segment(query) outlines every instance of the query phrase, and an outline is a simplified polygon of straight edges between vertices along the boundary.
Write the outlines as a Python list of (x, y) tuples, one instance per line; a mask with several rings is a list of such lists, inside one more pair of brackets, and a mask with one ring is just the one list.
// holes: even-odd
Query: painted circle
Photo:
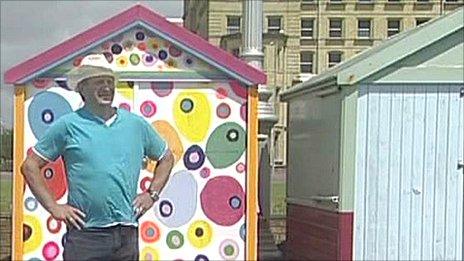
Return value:
[(27, 197), (25, 200), (24, 204), (26, 209), (31, 212), (36, 210), (38, 207), (38, 201), (33, 197)]
[(148, 118), (153, 116), (156, 112), (157, 108), (155, 103), (147, 100), (142, 103), (140, 107), (140, 111), (142, 115)]
[(226, 89), (222, 87), (221, 87), (217, 89), (216, 93), (216, 97), (219, 99), (223, 99), (227, 97), (228, 97), (228, 93), (227, 89)]
[(62, 226), (61, 221), (55, 219), (51, 216), (49, 216), (49, 218), (47, 220), (47, 228), (49, 232), (55, 234), (59, 232)]
[(130, 51), (132, 50), (134, 46), (134, 42), (130, 40), (127, 40), (122, 43), (123, 47), (126, 51)]
[(203, 164), (205, 160), (205, 155), (203, 151), (200, 146), (196, 145), (193, 145), (187, 149), (184, 155), (183, 159), (185, 167), (190, 170), (196, 170), (200, 168)]
[(76, 57), (73, 62), (73, 66), (77, 67), (80, 66), (81, 63), (84, 57), (80, 56), (81, 57)]
[(234, 196), (229, 199), (229, 204), (232, 209), (239, 209), (241, 205), (241, 199), (236, 196)]
[(180, 104), (181, 109), (184, 113), (188, 113), (192, 111), (194, 107), (193, 101), (190, 99), (188, 98), (186, 98), (182, 100)]
[(205, 167), (201, 169), (200, 172), (200, 176), (203, 178), (208, 178), (210, 175), (211, 170), (207, 167)]
[(49, 168), (44, 168), (44, 171), (43, 171), (45, 179), (50, 179), (52, 178), (54, 173), (53, 174), (53, 169)]
[(148, 67), (149, 66), (151, 66), (155, 64), (157, 60), (152, 54), (146, 53), (142, 55), (142, 61), (144, 65)]
[(145, 35), (144, 32), (139, 31), (137, 32), (136, 32), (135, 36), (136, 40), (141, 41), (143, 41), (145, 39)]
[(117, 58), (116, 61), (116, 65), (119, 67), (126, 67), (128, 64), (129, 63), (127, 57), (125, 56), (121, 56)]
[(219, 251), (221, 256), (224, 260), (235, 260), (237, 257), (239, 253), (239, 249), (238, 244), (234, 241), (230, 239), (226, 239), (221, 243), (219, 247)]
[(208, 257), (206, 255), (200, 254), (196, 256), (194, 260), (195, 261), (209, 261)]
[(240, 108), (240, 115), (243, 121), (247, 122), (247, 103), (243, 103)]
[(149, 177), (145, 177), (141, 180), (140, 185), (140, 189), (143, 191), (147, 191), (152, 181), (153, 180)]
[(244, 214), (244, 207), (242, 203), (244, 199), (244, 191), (238, 181), (231, 177), (227, 176), (218, 176), (209, 180), (200, 194), (201, 204), (204, 213), (210, 220), (219, 225), (226, 226), (230, 226), (238, 222)]
[(174, 83), (172, 82), (152, 82), (150, 85), (151, 88), (156, 95), (160, 97), (165, 97), (169, 95), (172, 91), (174, 87)]
[(245, 223), (241, 225), (239, 232), (240, 236), (242, 239), (243, 240), (245, 241), (246, 233), (246, 227)]
[(112, 45), (111, 48), (111, 52), (116, 55), (120, 54), (121, 53), (123, 49), (121, 45), (117, 43), (116, 43)]
[(113, 54), (109, 52), (103, 52), (103, 54), (108, 62), (108, 63), (112, 63), (114, 59), (113, 56)]
[(202, 220), (198, 220), (198, 221), (193, 222), (190, 226), (188, 230), (188, 238), (190, 242), (194, 247), (199, 248), (203, 248), (207, 246), (211, 242), (212, 236), (212, 229), (210, 225), (206, 221)]
[(217, 127), (210, 135), (207, 142), (206, 147), (206, 154), (209, 161), (214, 168), (225, 168), (237, 162), (240, 158), (244, 152), (246, 147), (246, 132), (240, 125), (235, 122), (227, 122)]
[(50, 260), (55, 260), (55, 258), (59, 255), (60, 251), (58, 244), (55, 242), (51, 241), (47, 243), (46, 243), (43, 248), (42, 251), (43, 256), (47, 261)]
[(161, 50), (158, 52), (158, 56), (160, 60), (163, 60), (167, 59), (168, 55), (168, 54), (165, 50)]
[(141, 228), (141, 236), (143, 241), (147, 243), (153, 243), (157, 241), (159, 239), (160, 235), (160, 231), (158, 226), (153, 222), (149, 221), (146, 221), (142, 223)]
[(140, 260), (152, 261), (159, 260), (159, 257), (158, 252), (156, 249), (147, 246), (142, 249), (140, 256)]
[(33, 133), (37, 140), (41, 138), (50, 125), (62, 116), (73, 111), (71, 107), (64, 97), (56, 93), (52, 92), (45, 91), (37, 94), (33, 97), (28, 109), (28, 122), (31, 129)]
[(182, 51), (180, 49), (173, 45), (172, 44), (169, 48), (169, 54), (173, 57), (179, 57), (182, 53)]
[(184, 64), (188, 67), (192, 67), (194, 64), (194, 60), (191, 58), (189, 57), (184, 60)]
[(173, 212), (173, 207), (172, 203), (167, 200), (162, 200), (159, 205), (159, 211), (161, 215), (161, 216), (166, 217), (170, 217)]
[(175, 230), (169, 232), (166, 238), (166, 242), (169, 248), (172, 249), (178, 249), (183, 246), (184, 242), (184, 237), (179, 231)]
[(225, 103), (220, 103), (216, 109), (216, 113), (218, 117), (224, 119), (230, 116), (231, 112), (231, 109), (229, 105)]
[(134, 53), (130, 55), (129, 59), (132, 65), (134, 65), (134, 66), (139, 64), (140, 62), (140, 58), (138, 54)]
[(43, 235), (42, 229), (41, 222), (37, 217), (30, 215), (24, 215), (23, 220), (23, 253), (26, 254), (31, 252), (34, 251), (41, 246), (43, 238), (44, 233)]
[(147, 44), (144, 42), (140, 42), (139, 44), (138, 42), (137, 48), (142, 51), (146, 51), (147, 47)]
[(122, 109), (129, 111), (131, 110), (131, 108), (129, 104), (127, 103), (123, 103), (125, 102), (119, 104), (119, 108)]
[(48, 78), (37, 78), (32, 81), (33, 86), (39, 89), (44, 89), (42, 88), (50, 87), (52, 82), (53, 82), (52, 79)]
[(238, 173), (242, 173), (244, 172), (246, 167), (245, 164), (241, 163), (239, 163), (238, 165), (237, 163), (236, 170)]

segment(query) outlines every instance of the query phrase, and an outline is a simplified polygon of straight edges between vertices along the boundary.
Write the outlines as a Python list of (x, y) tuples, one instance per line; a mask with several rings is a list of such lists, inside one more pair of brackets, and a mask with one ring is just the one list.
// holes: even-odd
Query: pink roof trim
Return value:
[(228, 70), (235, 73), (254, 84), (262, 84), (266, 83), (266, 75), (261, 71), (249, 65), (225, 51), (211, 44), (202, 38), (182, 27), (176, 25), (168, 21), (162, 16), (144, 6), (138, 4), (125, 11), (97, 25), (30, 59), (9, 69), (5, 74), (5, 82), (11, 84), (17, 83), (21, 80), (52, 64), (78, 52), (83, 48), (106, 36), (118, 31), (137, 21), (141, 21), (157, 29), (190, 48), (206, 56)]

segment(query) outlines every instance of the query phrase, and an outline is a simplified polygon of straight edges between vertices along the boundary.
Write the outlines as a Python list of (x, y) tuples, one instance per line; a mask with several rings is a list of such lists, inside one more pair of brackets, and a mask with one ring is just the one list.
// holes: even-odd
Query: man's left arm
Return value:
[(168, 148), (164, 156), (158, 161), (155, 169), (153, 178), (148, 190), (141, 193), (134, 199), (133, 203), (134, 211), (137, 217), (138, 218), (144, 214), (147, 210), (151, 208), (156, 201), (159, 194), (162, 190), (166, 184), (169, 178), (172, 169), (174, 164), (174, 157), (171, 151)]

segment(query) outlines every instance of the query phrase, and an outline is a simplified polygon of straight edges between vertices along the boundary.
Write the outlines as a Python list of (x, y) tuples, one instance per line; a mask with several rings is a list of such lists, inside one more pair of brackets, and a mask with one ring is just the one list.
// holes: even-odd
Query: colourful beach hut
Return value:
[[(89, 54), (104, 54), (108, 64), (119, 76), (114, 105), (142, 116), (167, 140), (176, 160), (172, 175), (159, 200), (154, 206), (140, 221), (140, 256), (142, 260), (169, 259), (209, 260), (230, 259), (257, 259), (257, 85), (266, 82), (266, 75), (233, 56), (141, 5), (135, 6), (8, 70), (5, 75), (5, 82), (15, 86), (15, 114), (13, 227), (12, 256), (13, 260), (30, 260), (35, 258), (48, 260), (61, 259), (65, 225), (53, 219), (38, 202), (24, 182), (19, 167), (31, 147), (58, 118), (82, 106), (82, 101), (79, 95), (67, 89), (66, 72), (79, 65), (82, 59)], [(44, 167), (41, 173), (59, 203), (65, 203), (67, 196), (67, 183), (65, 166), (62, 158)], [(156, 162), (145, 161), (139, 182), (139, 192), (147, 188)]]
[(292, 259), (342, 260), (462, 260), (463, 240), (464, 103), (464, 8), (460, 9), (406, 32), (401, 33), (345, 62), (282, 93), (282, 99), (289, 103), (287, 206), (287, 248)]

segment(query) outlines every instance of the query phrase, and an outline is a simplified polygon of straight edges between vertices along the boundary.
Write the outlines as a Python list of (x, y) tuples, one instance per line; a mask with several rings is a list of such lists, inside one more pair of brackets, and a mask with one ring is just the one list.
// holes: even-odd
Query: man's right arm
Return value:
[(66, 224), (74, 226), (79, 229), (84, 226), (85, 222), (81, 219), (86, 216), (79, 210), (66, 204), (61, 205), (56, 202), (52, 193), (48, 187), (44, 179), (41, 175), (41, 169), (48, 163), (46, 161), (34, 153), (28, 155), (21, 167), (21, 171), (29, 187), (34, 195), (44, 208), (57, 220), (64, 221)]

